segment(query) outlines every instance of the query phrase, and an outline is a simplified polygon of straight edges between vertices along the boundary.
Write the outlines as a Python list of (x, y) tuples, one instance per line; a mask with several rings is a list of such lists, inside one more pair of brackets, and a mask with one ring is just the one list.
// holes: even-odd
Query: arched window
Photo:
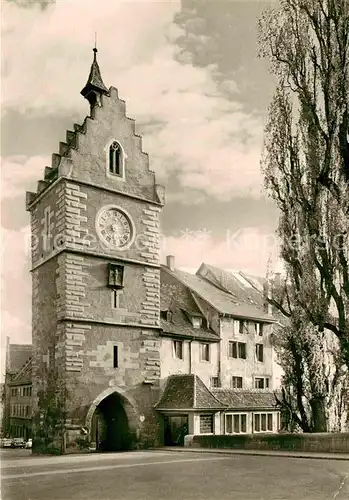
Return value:
[(113, 141), (111, 145), (109, 147), (109, 170), (110, 174), (116, 175), (119, 176), (123, 176), (123, 154), (122, 149), (120, 145), (117, 141)]

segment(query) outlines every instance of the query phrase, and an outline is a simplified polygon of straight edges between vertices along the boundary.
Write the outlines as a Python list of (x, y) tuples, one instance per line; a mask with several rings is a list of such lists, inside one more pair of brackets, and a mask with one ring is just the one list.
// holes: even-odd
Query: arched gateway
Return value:
[(125, 391), (119, 388), (113, 387), (105, 390), (94, 400), (90, 407), (86, 416), (85, 425), (89, 432), (91, 444), (99, 451), (113, 451), (128, 450), (133, 448), (138, 437), (139, 429), (138, 431), (139, 420), (137, 407), (133, 399), (125, 395)]

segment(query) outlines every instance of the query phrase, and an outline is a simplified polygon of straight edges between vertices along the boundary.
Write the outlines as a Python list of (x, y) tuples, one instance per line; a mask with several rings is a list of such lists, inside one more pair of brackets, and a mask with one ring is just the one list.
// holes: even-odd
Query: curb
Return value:
[(153, 451), (167, 451), (171, 452), (194, 453), (199, 453), (203, 454), (206, 453), (230, 455), (261, 456), (268, 456), (286, 458), (294, 458), (309, 459), (326, 460), (349, 461), (349, 454), (334, 454), (323, 455), (319, 453), (304, 453), (298, 452), (276, 451), (242, 450), (225, 449), (217, 448), (218, 449), (210, 448), (176, 448), (162, 448), (153, 449)]

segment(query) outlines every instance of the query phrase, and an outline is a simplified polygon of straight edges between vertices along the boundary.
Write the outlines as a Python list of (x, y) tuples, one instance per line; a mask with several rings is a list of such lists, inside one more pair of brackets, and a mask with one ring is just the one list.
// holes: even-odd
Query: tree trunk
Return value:
[(327, 432), (327, 418), (326, 411), (325, 398), (321, 396), (316, 396), (309, 401), (312, 413), (312, 432), (316, 433), (317, 432)]

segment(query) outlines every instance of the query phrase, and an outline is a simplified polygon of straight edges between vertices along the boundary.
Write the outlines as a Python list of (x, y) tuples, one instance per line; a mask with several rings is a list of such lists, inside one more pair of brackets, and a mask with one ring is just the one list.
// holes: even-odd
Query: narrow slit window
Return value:
[(118, 368), (118, 346), (113, 346), (113, 366), (114, 368)]
[(112, 296), (113, 300), (113, 306), (114, 308), (118, 308), (118, 292), (117, 290), (113, 290), (113, 298)]
[(45, 236), (48, 237), (50, 236), (51, 229), (50, 224), (50, 211), (49, 207), (45, 209)]

